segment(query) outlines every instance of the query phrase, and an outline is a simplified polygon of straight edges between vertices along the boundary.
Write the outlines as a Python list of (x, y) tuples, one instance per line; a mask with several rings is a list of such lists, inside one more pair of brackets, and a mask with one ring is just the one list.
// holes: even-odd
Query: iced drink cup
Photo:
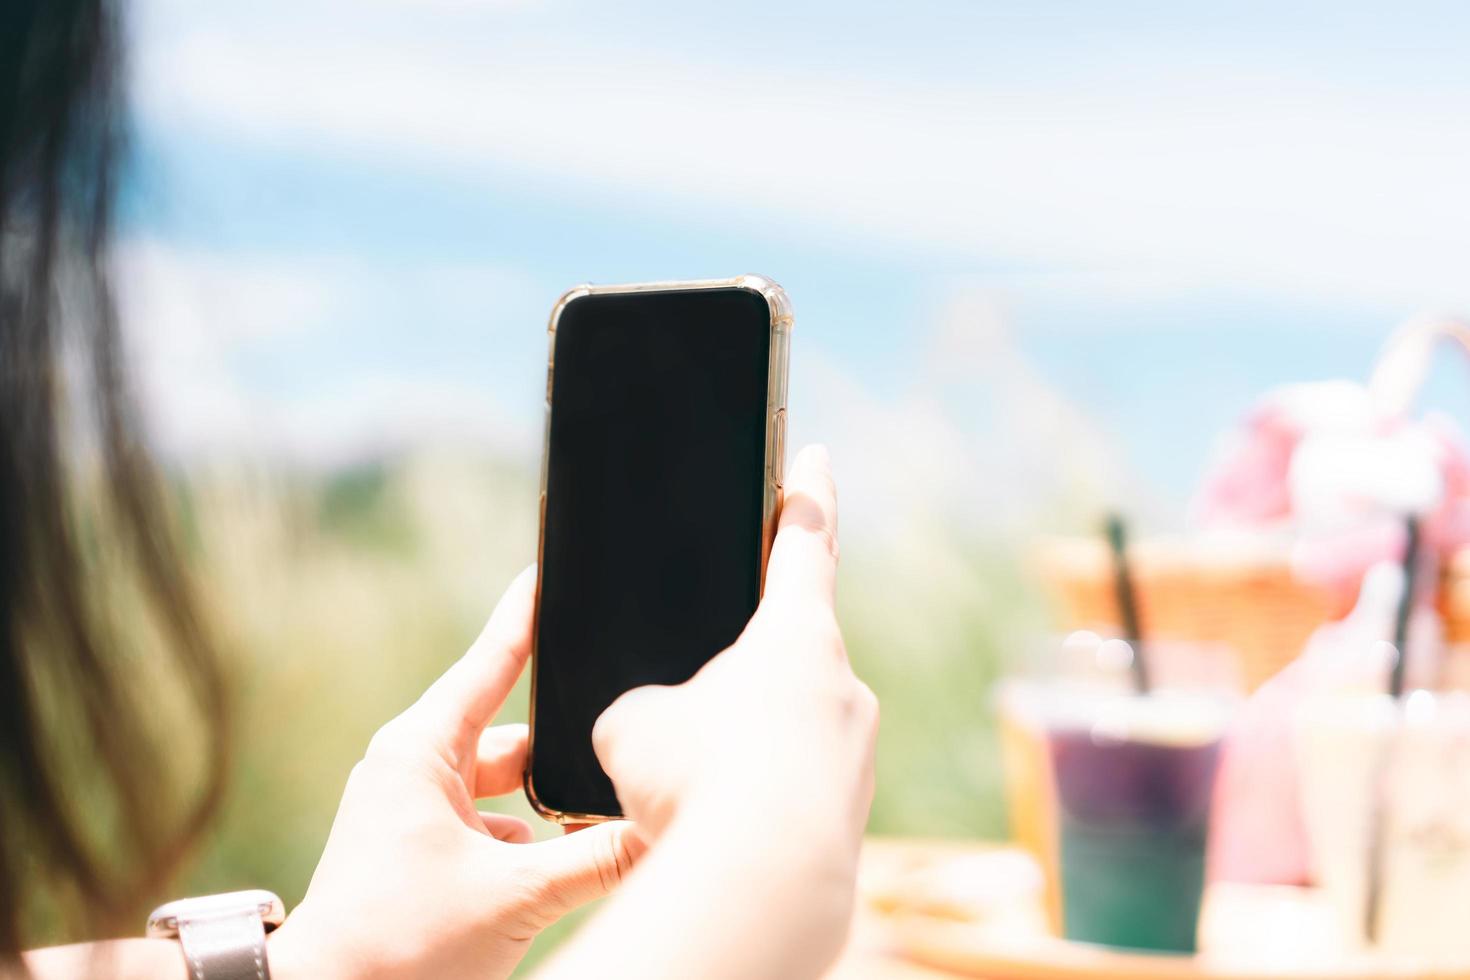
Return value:
[(1398, 704), (1384, 694), (1344, 693), (1320, 696), (1304, 704), (1296, 722), (1302, 808), (1317, 882), (1329, 897), (1344, 936), (1357, 944), (1365, 943), (1374, 794), (1379, 795), (1381, 877), (1376, 942), (1383, 950), (1462, 965), (1470, 961), (1470, 931), (1465, 924), (1466, 909), (1470, 909), (1470, 694), (1415, 691)]
[(1011, 679), (1000, 686), (996, 700), (1004, 788), (1011, 839), (1031, 855), (1041, 870), (1047, 922), (1053, 934), (1061, 934), (1061, 896), (1058, 867), (1055, 791), (1048, 737), (1042, 714), (1045, 692), (1035, 684)]
[(1057, 791), (1064, 935), (1070, 939), (1131, 948), (1187, 953), (1194, 951), (1203, 888), (1208, 821), (1221, 744), (1230, 712), (1224, 698), (1161, 692), (1143, 696), (1114, 694), (1071, 698), (1047, 722)]

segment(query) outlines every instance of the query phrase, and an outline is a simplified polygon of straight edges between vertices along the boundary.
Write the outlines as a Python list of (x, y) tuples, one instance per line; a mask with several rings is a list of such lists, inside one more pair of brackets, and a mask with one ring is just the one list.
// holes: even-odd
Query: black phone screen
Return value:
[(592, 748), (591, 731), (599, 714), (623, 692), (644, 684), (680, 684), (739, 636), (759, 601), (771, 313), (764, 296), (744, 288), (581, 295), (564, 306), (555, 328), (535, 664), (530, 790), (544, 808), (563, 813), (621, 816), (617, 797)]

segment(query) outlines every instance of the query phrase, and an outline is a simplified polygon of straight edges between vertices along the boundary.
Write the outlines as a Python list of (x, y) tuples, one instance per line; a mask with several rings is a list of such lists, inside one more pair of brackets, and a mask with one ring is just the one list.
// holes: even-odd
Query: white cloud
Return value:
[(524, 419), (509, 414), (488, 388), (446, 382), (438, 377), (391, 372), (373, 372), (351, 376), (308, 397), (290, 399), (273, 406), (273, 450), (310, 467), (329, 467), (382, 453), (416, 449), (428, 445), (488, 447), (513, 459), (533, 460), (539, 452), (539, 432)]
[(121, 317), (131, 359), (140, 379), (144, 406), (153, 435), (167, 453), (214, 442), (251, 446), (255, 429), (249, 400), (228, 369), (226, 355), (233, 343), (257, 333), (279, 333), (286, 314), (306, 312), (321, 300), (309, 283), (283, 277), (279, 269), (232, 264), (233, 278), (222, 264), (205, 257), (186, 255), (151, 241), (131, 241), (118, 251), (116, 277)]
[(330, 256), (270, 256), (197, 252), (146, 240), (127, 242), (118, 255), (119, 299), (131, 356), (140, 378), (150, 427), (161, 448), (170, 454), (220, 452), (290, 456), (305, 463), (326, 464), (425, 441), (470, 442), (525, 456), (534, 453), (535, 426), (499, 402), (489, 383), (476, 387), (426, 373), (365, 368), (327, 372), (308, 390), (271, 391), (242, 380), (238, 357), (263, 351), (276, 360), (292, 358), (292, 343), (317, 331), (338, 329), (375, 300), (373, 285), (387, 280), (429, 305), (475, 309), (489, 296), (505, 297), (525, 288), (520, 279), (497, 268), (452, 265), (393, 268), (391, 277), (363, 262)]
[(146, 119), (289, 148), (371, 152), (410, 164), (472, 171), (487, 164), (508, 165), (674, 206), (736, 200), (896, 242), (1020, 257), (1187, 282), (1225, 283), (1392, 304), (1470, 301), (1470, 199), (1461, 185), (1470, 157), (1463, 93), (1328, 86), (1290, 75), (1234, 77), (1221, 67), (1181, 68), (1167, 89), (1124, 78), (1086, 90), (1061, 84), (1015, 90), (801, 70), (749, 72), (716, 62), (681, 62), (547, 38), (541, 49), (435, 42), (435, 34), (388, 38), (346, 29), (314, 37), (215, 30), (206, 23), (154, 37), (144, 49), (140, 93)]
[(186, 251), (151, 239), (130, 239), (120, 249), (118, 279), (126, 291), (130, 287), (141, 289), (133, 306), (133, 330), (143, 342), (160, 347), (187, 346), (205, 338), (185, 310), (196, 308), (208, 314), (208, 341), (226, 347), (274, 339), (318, 327), (332, 315), (341, 298), (335, 295), (329, 281), (342, 276), (345, 261), (320, 257), (219, 254), (200, 251)]

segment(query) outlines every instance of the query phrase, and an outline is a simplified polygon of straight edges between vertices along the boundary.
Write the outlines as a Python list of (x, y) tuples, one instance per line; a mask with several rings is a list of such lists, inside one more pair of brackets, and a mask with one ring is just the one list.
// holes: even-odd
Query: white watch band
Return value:
[(266, 891), (246, 891), (175, 901), (160, 907), (153, 912), (148, 923), (149, 936), (177, 937), (180, 942), (191, 980), (270, 980), (265, 937), (268, 929), (280, 924), (285, 915), (279, 898)]
[(179, 918), (179, 939), (189, 968), (191, 980), (269, 980), (270, 972), (266, 957), (264, 928), (258, 909), (252, 908), (238, 912), (209, 915), (193, 918)]

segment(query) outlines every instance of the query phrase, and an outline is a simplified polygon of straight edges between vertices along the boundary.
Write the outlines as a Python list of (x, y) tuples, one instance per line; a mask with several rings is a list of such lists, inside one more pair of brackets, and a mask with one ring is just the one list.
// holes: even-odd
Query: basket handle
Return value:
[(1413, 318), (1394, 331), (1378, 355), (1368, 386), (1370, 395), (1377, 406), (1389, 417), (1404, 417), (1409, 414), (1425, 382), (1436, 347), (1443, 342), (1448, 342), (1470, 358), (1470, 321), (1457, 317), (1441, 315), (1426, 315)]

